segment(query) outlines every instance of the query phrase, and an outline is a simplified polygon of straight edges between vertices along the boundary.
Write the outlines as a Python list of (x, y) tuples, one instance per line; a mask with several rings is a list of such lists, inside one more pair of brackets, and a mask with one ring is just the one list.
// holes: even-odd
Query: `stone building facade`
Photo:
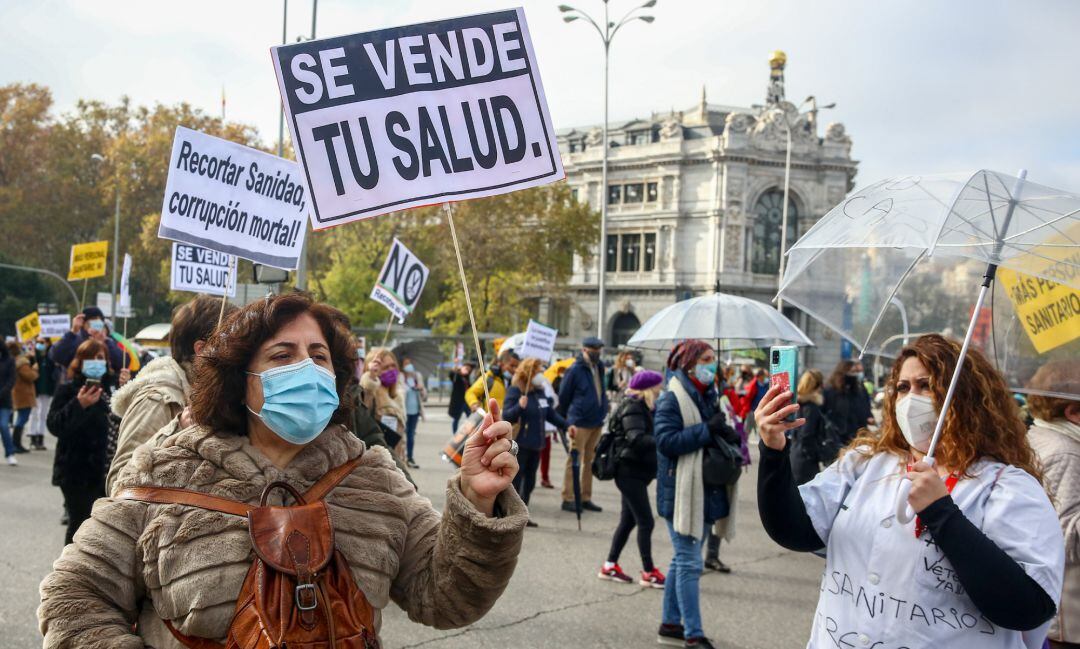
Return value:
[[(717, 290), (771, 302), (776, 292), (780, 251), (786, 140), (785, 119), (790, 125), (792, 145), (787, 247), (852, 189), (858, 161), (851, 159), (851, 140), (841, 123), (830, 123), (820, 132), (817, 106), (802, 113), (783, 96), (783, 54), (778, 52), (773, 57), (766, 104), (747, 108), (707, 103), (704, 88), (698, 105), (685, 110), (672, 110), (610, 126), (608, 187), (601, 187), (601, 127), (563, 129), (558, 136), (568, 182), (577, 197), (598, 209), (605, 197), (609, 202), (607, 232), (605, 339), (611, 345), (623, 344), (644, 320), (673, 302)], [(539, 315), (573, 337), (596, 333), (599, 254), (587, 262), (575, 259), (570, 300), (542, 301)], [(827, 370), (840, 356), (840, 340), (803, 314), (786, 308), (786, 312), (819, 346), (809, 351), (803, 362)]]

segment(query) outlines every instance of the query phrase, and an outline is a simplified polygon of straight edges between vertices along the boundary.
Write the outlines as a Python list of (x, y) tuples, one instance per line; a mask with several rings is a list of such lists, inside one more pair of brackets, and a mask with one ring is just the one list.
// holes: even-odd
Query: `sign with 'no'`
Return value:
[(411, 207), (489, 196), (553, 182), (565, 177), (523, 9), (514, 9), (274, 47), (271, 51), (289, 127), (311, 191), (313, 229), (320, 229)]
[(403, 244), (395, 237), (390, 251), (370, 296), (374, 300), (382, 304), (401, 322), (412, 312), (423, 290), (429, 275), (429, 269)]

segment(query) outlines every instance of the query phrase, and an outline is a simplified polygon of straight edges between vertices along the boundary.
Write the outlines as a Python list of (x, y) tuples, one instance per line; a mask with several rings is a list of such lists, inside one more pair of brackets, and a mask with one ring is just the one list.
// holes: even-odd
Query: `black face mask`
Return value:
[(601, 352), (597, 351), (590, 350), (585, 352), (588, 359), (591, 363), (596, 364), (600, 360)]

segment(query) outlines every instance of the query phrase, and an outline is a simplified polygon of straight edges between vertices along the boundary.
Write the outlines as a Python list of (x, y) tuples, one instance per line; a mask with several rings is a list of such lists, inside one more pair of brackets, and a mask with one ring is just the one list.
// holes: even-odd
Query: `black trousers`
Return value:
[(74, 535), (84, 521), (90, 517), (93, 504), (97, 499), (105, 496), (104, 482), (99, 485), (62, 485), (61, 488), (68, 512), (69, 520), (65, 537), (65, 544), (72, 544)]
[(628, 540), (632, 530), (637, 527), (637, 543), (644, 571), (649, 572), (654, 569), (651, 552), (651, 535), (654, 528), (654, 520), (648, 492), (648, 481), (630, 477), (616, 476), (615, 483), (622, 495), (622, 506), (619, 523), (615, 530), (607, 561), (616, 563)]
[(528, 505), (530, 496), (536, 484), (536, 475), (540, 460), (541, 449), (533, 450), (519, 447), (519, 452), (517, 457), (519, 464), (519, 470), (513, 481), (513, 486), (525, 504)]

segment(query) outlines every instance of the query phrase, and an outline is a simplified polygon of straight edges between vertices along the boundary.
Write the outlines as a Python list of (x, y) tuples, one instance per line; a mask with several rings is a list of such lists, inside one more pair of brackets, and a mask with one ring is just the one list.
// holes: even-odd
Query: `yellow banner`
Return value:
[(1011, 300), (1022, 325), (1037, 352), (1042, 354), (1061, 346), (1080, 337), (1080, 292), (1066, 285), (1053, 282), (1036, 276), (1028, 275), (1002, 268), (998, 270), (997, 277)]
[(40, 334), (41, 328), (39, 319), (39, 315), (36, 311), (15, 322), (19, 341), (25, 342), (33, 339)]
[(73, 245), (71, 251), (71, 259), (68, 280), (86, 279), (104, 276), (106, 272), (109, 242), (107, 240)]

